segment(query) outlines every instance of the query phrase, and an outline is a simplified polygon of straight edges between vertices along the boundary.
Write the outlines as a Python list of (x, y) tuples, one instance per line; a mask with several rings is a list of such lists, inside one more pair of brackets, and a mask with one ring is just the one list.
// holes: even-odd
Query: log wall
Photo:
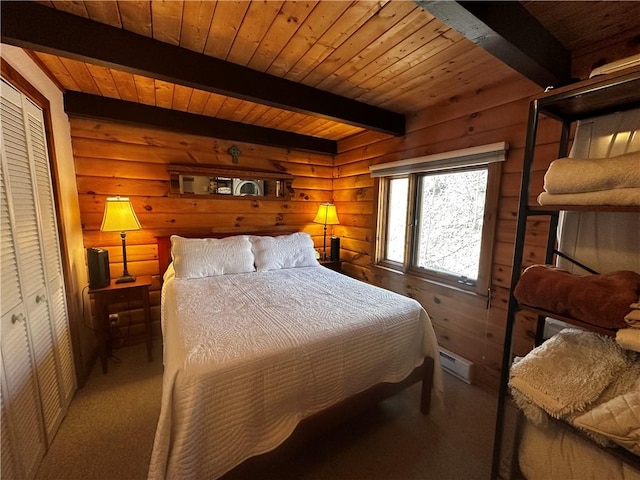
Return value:
[[(446, 102), (408, 118), (408, 134), (400, 139), (368, 132), (340, 141), (334, 169), (334, 196), (341, 223), (333, 229), (341, 239), (343, 270), (354, 277), (417, 299), (427, 310), (432, 320), (440, 345), (471, 360), (475, 365), (475, 382), (493, 390), (498, 384), (510, 281), (520, 183), (523, 162), (529, 101), (530, 96), (540, 93), (540, 88), (526, 80), (515, 77), (467, 96), (451, 98)], [(373, 267), (374, 246), (377, 210), (377, 184), (369, 174), (370, 165), (486, 144), (506, 140), (510, 146), (502, 171), (496, 235), (493, 250), (490, 299), (426, 281)], [(539, 127), (537, 155), (534, 167), (531, 202), (535, 203), (535, 195), (541, 191), (544, 173), (549, 164), (557, 155), (560, 125), (552, 120), (543, 119)], [(531, 225), (524, 254), (525, 265), (544, 262), (548, 220), (541, 217)], [(519, 313), (515, 345), (516, 352), (525, 353), (533, 347), (534, 317)]]
[[(119, 195), (129, 197), (143, 229), (127, 233), (127, 270), (134, 275), (159, 275), (156, 236), (190, 231), (233, 232), (239, 233), (266, 230), (299, 230), (309, 232), (318, 248), (322, 246), (322, 226), (312, 222), (320, 203), (332, 201), (333, 156), (329, 156), (181, 134), (149, 128), (82, 118), (71, 118), (71, 132), (84, 243), (84, 247), (102, 247), (109, 251), (111, 278), (119, 277), (123, 271), (121, 242), (119, 233), (104, 233), (100, 231), (106, 197)], [(294, 195), (288, 200), (256, 197), (181, 198), (169, 195), (169, 176), (167, 168), (170, 164), (212, 165), (285, 172), (294, 176), (293, 184)], [(120, 322), (134, 338), (143, 330), (142, 311), (121, 312)], [(150, 293), (156, 334), (159, 327), (159, 292), (157, 286)], [(236, 166), (226, 150), (234, 143), (243, 151)]]

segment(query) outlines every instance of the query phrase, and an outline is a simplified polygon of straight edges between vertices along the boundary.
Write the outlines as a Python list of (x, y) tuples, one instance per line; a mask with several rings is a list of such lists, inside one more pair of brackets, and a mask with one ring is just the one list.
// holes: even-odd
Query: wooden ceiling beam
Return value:
[(88, 117), (155, 127), (184, 133), (237, 141), (332, 155), (337, 154), (337, 142), (331, 140), (230, 121), (202, 115), (179, 111), (83, 93), (68, 91), (64, 95), (65, 112), (71, 116)]
[(571, 53), (538, 22), (519, 2), (507, 1), (462, 1), (416, 0), (417, 4), (430, 13), (462, 34), (468, 39), (542, 87), (563, 85), (568, 82), (571, 76)]
[(398, 136), (405, 135), (405, 119), (403, 115), (238, 65), (124, 30), (96, 22), (32, 2), (0, 2), (1, 12), (1, 37), (3, 43), (61, 56), (215, 93), (310, 115)]

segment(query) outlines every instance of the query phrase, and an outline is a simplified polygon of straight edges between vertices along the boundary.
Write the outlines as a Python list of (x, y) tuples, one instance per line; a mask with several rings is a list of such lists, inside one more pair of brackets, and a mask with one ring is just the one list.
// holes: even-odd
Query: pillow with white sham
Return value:
[(272, 237), (266, 236), (251, 236), (250, 239), (255, 260), (255, 264), (257, 271), (266, 271), (280, 269), (313, 266), (319, 266), (317, 259), (313, 241), (308, 233), (302, 232), (297, 232), (292, 234)]
[(174, 266), (172, 261), (168, 266), (164, 274), (163, 275), (163, 282), (167, 283), (170, 279), (175, 278), (175, 271)]
[(174, 235), (171, 238), (171, 250), (176, 278), (199, 278), (238, 273), (246, 273), (255, 271), (253, 254), (251, 248), (251, 244), (247, 235), (241, 235), (219, 239), (211, 238), (186, 238)]

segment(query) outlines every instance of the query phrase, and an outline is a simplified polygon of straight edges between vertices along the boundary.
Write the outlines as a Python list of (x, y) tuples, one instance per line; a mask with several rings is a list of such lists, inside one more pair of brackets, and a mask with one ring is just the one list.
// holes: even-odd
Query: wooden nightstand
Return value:
[(151, 319), (149, 295), (149, 288), (152, 284), (152, 277), (148, 276), (141, 276), (136, 278), (135, 282), (116, 284), (113, 280), (108, 287), (89, 290), (89, 294), (94, 296), (95, 302), (97, 330), (96, 334), (103, 373), (107, 373), (107, 363), (109, 352), (109, 333), (110, 329), (109, 314), (109, 306), (113, 304), (124, 303), (133, 303), (137, 302), (142, 304), (144, 311), (144, 318), (148, 360), (152, 362), (152, 342)]
[(341, 268), (342, 262), (338, 260), (320, 260), (319, 263), (323, 266), (330, 269), (335, 271), (341, 273)]

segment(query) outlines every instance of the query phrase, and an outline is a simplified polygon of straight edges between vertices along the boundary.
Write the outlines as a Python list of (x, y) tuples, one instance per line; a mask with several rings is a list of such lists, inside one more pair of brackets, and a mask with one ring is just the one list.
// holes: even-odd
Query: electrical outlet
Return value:
[(118, 318), (119, 318), (117, 313), (113, 313), (115, 314), (109, 314), (109, 321), (111, 326), (116, 326), (118, 322)]

